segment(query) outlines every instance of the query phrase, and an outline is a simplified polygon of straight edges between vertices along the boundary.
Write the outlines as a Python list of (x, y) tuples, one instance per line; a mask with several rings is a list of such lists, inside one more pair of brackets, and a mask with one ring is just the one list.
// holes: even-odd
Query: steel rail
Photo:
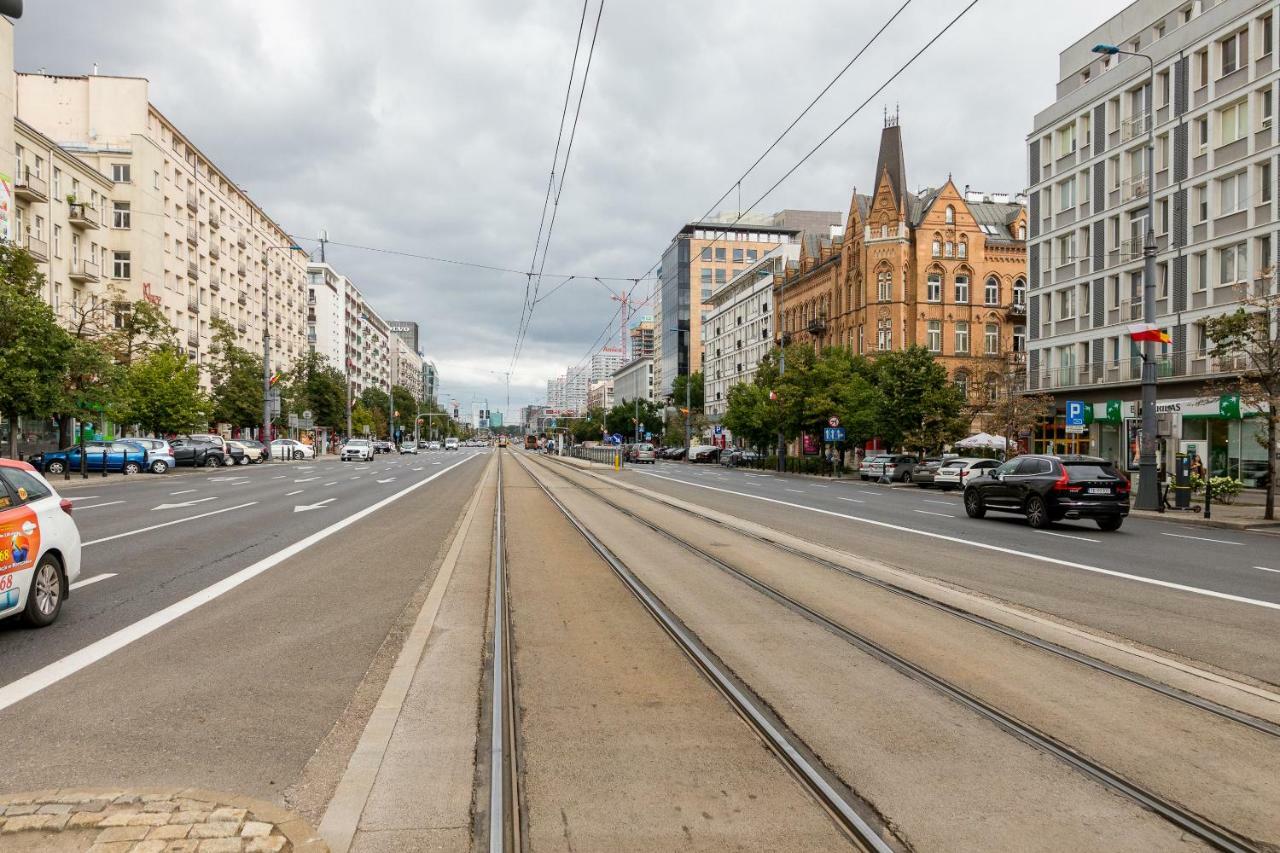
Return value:
[(605, 562), (687, 656), (733, 706), (736, 712), (747, 722), (834, 819), (837, 824), (861, 849), (878, 853), (894, 853), (895, 848), (887, 844), (880, 835), (860, 814), (849, 796), (840, 791), (838, 777), (821, 763), (806, 745), (767, 709), (766, 704), (721, 661), (615, 554), (596, 537), (532, 471), (525, 461), (516, 456), (533, 481)]
[(899, 655), (871, 639), (838, 623), (768, 584), (729, 564), (702, 548), (652, 523), (555, 470), (557, 477), (676, 544), (748, 586), (913, 680), (925, 684), (990, 721), (1013, 736), (1059, 759), (1098, 782), (1124, 795), (1216, 849), (1233, 853), (1262, 853), (1263, 849), (1250, 840), (1144, 788), (1043, 732), (990, 704), (960, 687)]
[(489, 780), (489, 853), (512, 853), (520, 849), (520, 827), (515, 750), (514, 704), (512, 696), (508, 595), (505, 561), (505, 540), (502, 459), (499, 451), (492, 551), (493, 610), (492, 681), (490, 716)]

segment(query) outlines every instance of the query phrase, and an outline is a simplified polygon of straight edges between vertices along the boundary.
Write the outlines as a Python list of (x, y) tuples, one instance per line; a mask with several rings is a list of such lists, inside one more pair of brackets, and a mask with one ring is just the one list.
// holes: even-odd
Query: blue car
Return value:
[[(135, 474), (148, 469), (148, 452), (143, 446), (127, 441), (92, 441), (85, 443), (85, 466), (88, 471), (101, 472), (105, 467), (107, 471), (122, 471), (128, 474)], [(35, 454), (27, 460), (38, 469), (50, 474), (61, 474), (68, 470), (79, 471), (81, 466), (81, 449), (79, 444), (56, 451)]]

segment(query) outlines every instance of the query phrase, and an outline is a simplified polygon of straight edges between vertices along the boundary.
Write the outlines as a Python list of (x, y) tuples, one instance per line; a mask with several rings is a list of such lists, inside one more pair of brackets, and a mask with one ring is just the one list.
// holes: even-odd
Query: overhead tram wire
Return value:
[(600, 1), (586, 60), (583, 78), (579, 90), (573, 123), (571, 127), (559, 184), (556, 191), (545, 243), (543, 247), (542, 258), (537, 280), (533, 285), (533, 294), (529, 312), (523, 327), (518, 333), (510, 369), (514, 370), (524, 343), (537, 300), (558, 212), (558, 207), (563, 190), (578, 126), (584, 97), (588, 82), (605, 1)]
[(521, 317), (518, 329), (523, 327), (526, 313), (532, 310), (533, 303), (530, 296), (533, 271), (536, 264), (552, 192), (554, 186), (564, 127), (573, 86), (589, 0), (583, 0), (583, 6), (577, 33), (569, 77), (566, 88), (549, 177), (536, 238), (526, 278)]

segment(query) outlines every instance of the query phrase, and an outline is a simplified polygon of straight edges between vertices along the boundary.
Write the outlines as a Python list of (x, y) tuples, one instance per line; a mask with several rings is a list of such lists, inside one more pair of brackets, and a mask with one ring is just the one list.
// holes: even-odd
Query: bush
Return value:
[[(1212, 501), (1224, 504), (1232, 504), (1243, 488), (1243, 481), (1226, 476), (1216, 476), (1210, 478), (1209, 483)], [(1192, 475), (1190, 479), (1191, 488), (1193, 493), (1199, 493), (1205, 489), (1205, 481), (1199, 475)]]

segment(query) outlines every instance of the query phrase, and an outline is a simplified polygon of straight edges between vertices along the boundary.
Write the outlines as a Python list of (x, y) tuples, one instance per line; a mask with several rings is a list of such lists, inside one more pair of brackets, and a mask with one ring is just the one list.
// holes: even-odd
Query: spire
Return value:
[(887, 172), (896, 205), (900, 210), (905, 211), (907, 187), (905, 172), (905, 160), (903, 152), (899, 116), (896, 106), (894, 115), (890, 117), (885, 107), (885, 125), (882, 132), (876, 170), (875, 182), (877, 187), (882, 178)]

